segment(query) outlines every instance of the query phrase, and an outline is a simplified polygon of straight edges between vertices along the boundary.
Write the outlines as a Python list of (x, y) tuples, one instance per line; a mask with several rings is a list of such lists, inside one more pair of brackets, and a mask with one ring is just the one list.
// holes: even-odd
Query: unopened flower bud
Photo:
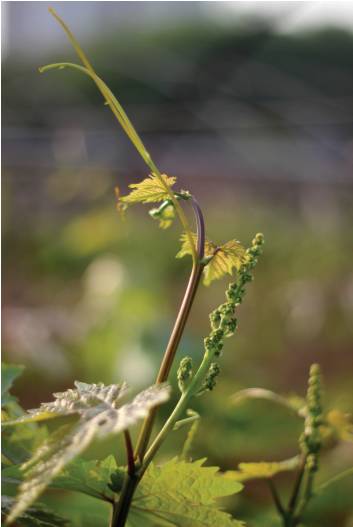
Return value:
[(193, 365), (191, 357), (187, 356), (181, 360), (177, 373), (178, 385), (181, 392), (184, 392), (186, 387), (192, 376), (192, 373)]

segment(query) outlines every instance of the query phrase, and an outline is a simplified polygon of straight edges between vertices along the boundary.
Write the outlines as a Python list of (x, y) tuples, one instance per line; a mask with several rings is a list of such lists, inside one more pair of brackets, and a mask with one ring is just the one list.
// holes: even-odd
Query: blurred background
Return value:
[[(239, 389), (256, 386), (304, 396), (309, 365), (319, 361), (324, 373), (326, 406), (348, 412), (352, 409), (353, 289), (353, 5), (348, 2), (190, 2), (55, 2), (51, 4), (74, 31), (97, 70), (123, 104), (159, 168), (197, 196), (205, 214), (209, 238), (221, 244), (233, 236), (248, 245), (256, 231), (265, 233), (266, 247), (239, 315), (239, 333), (227, 342), (222, 362), (222, 375), (214, 393), (199, 400), (195, 408), (203, 415), (193, 454), (218, 464), (224, 470), (235, 469), (239, 461), (280, 460), (295, 454), (302, 424), (268, 402), (253, 401), (234, 408), (229, 398)], [(61, 29), (48, 12), (46, 2), (3, 2), (3, 130), (2, 134), (3, 206), (3, 360), (28, 366), (15, 391), (25, 409), (50, 399), (52, 392), (68, 388), (75, 379), (90, 382), (127, 380), (134, 390), (152, 383), (187, 281), (190, 261), (175, 260), (180, 232), (178, 225), (161, 232), (142, 206), (130, 210), (123, 224), (115, 210), (114, 186), (126, 193), (128, 183), (141, 181), (149, 173), (88, 78), (68, 70), (38, 74), (38, 66), (59, 61), (79, 62)], [(196, 362), (202, 355), (202, 338), (209, 332), (208, 313), (223, 301), (228, 279), (200, 289), (177, 358), (189, 353)], [(350, 491), (352, 480), (345, 479), (318, 497), (308, 510), (308, 526), (353, 527)], [(250, 482), (244, 493), (226, 503), (236, 516), (254, 526), (276, 526), (268, 490), (263, 483)], [(348, 467), (353, 448), (343, 443), (325, 452), (319, 477), (322, 481)], [(178, 451), (186, 434), (184, 429), (171, 438), (160, 456)], [(87, 456), (104, 455), (117, 441), (93, 447)], [(285, 495), (292, 476), (278, 478)], [(85, 511), (97, 506), (85, 497)], [(65, 496), (63, 507), (76, 498)]]

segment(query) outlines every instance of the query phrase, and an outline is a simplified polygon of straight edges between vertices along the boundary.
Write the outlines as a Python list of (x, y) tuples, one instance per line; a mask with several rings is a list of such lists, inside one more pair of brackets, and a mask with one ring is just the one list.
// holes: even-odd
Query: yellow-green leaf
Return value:
[(199, 460), (191, 463), (173, 459), (160, 467), (151, 464), (140, 484), (133, 500), (128, 522), (129, 527), (139, 527), (143, 525), (147, 527), (167, 526), (190, 527), (213, 527), (217, 525), (224, 527), (240, 527), (244, 525), (230, 516), (231, 515), (220, 509), (216, 500), (222, 497), (231, 495), (240, 491), (243, 486), (237, 481), (228, 479), (220, 473), (217, 467), (203, 467), (204, 460)]
[(176, 177), (170, 177), (164, 174), (162, 174), (163, 183), (156, 175), (152, 175), (139, 183), (128, 185), (132, 190), (128, 195), (119, 197), (119, 202), (126, 205), (129, 205), (137, 203), (148, 203), (159, 202), (169, 198), (170, 196), (166, 187), (172, 187), (176, 181)]
[[(245, 260), (245, 249), (239, 241), (233, 239), (222, 245), (218, 246), (213, 242), (209, 240), (205, 240), (204, 254), (205, 258), (209, 260), (203, 271), (203, 281), (205, 285), (209, 285), (213, 281), (221, 278), (227, 274), (232, 275), (235, 268), (237, 271)], [(182, 247), (175, 257), (180, 258), (192, 253), (189, 241), (184, 233), (181, 237)], [(196, 242), (197, 238), (197, 234), (193, 234), (193, 238)]]
[(238, 466), (239, 470), (235, 471), (229, 471), (225, 473), (226, 477), (240, 481), (246, 481), (252, 479), (266, 479), (271, 478), (277, 474), (282, 472), (296, 470), (300, 463), (300, 459), (299, 455), (294, 457), (280, 462), (268, 462), (240, 463)]

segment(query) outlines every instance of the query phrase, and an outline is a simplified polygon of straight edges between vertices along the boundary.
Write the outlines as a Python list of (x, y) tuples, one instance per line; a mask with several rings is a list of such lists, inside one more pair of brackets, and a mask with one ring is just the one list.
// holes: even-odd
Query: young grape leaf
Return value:
[(127, 206), (137, 203), (153, 203), (163, 201), (170, 198), (167, 188), (173, 186), (176, 181), (176, 177), (170, 177), (162, 173), (161, 177), (163, 182), (155, 175), (151, 175), (139, 183), (128, 185), (132, 190), (127, 196), (120, 196), (119, 188), (116, 188), (116, 192), (118, 203), (118, 210), (123, 212)]
[(239, 481), (246, 481), (252, 479), (266, 479), (271, 478), (277, 474), (282, 472), (296, 470), (300, 464), (300, 459), (299, 455), (294, 457), (280, 462), (269, 462), (239, 463), (239, 471), (229, 471), (225, 473), (225, 477)]
[[(56, 514), (43, 505), (38, 503), (34, 506), (29, 508), (19, 516), (17, 524), (26, 527), (64, 527), (69, 525), (69, 522)], [(13, 506), (15, 498), (3, 495), (1, 499), (1, 503), (2, 515), (6, 516)]]
[[(205, 285), (209, 285), (213, 281), (222, 278), (226, 273), (232, 275), (234, 269), (238, 270), (241, 265), (245, 260), (245, 250), (239, 241), (233, 239), (222, 245), (218, 246), (209, 240), (205, 241), (204, 255), (206, 260), (210, 259), (203, 271), (203, 281)], [(181, 258), (192, 253), (189, 241), (185, 233), (181, 237), (182, 247), (175, 257)], [(196, 243), (197, 235), (193, 233), (193, 238)]]
[(169, 396), (169, 388), (165, 385), (155, 385), (138, 394), (132, 401), (121, 406), (119, 401), (126, 390), (126, 385), (109, 385), (97, 384), (89, 385), (84, 383), (76, 382), (76, 389), (67, 391), (56, 395), (56, 400), (52, 403), (44, 403), (40, 409), (32, 411), (27, 421), (22, 418), (11, 423), (23, 422), (30, 422), (43, 413), (65, 415), (78, 414), (79, 418), (78, 422), (64, 425), (57, 430), (42, 444), (29, 461), (22, 465), (24, 480), (20, 486), (17, 500), (7, 520), (7, 524), (12, 523), (28, 506), (32, 504), (64, 467), (88, 447), (94, 439), (104, 438), (111, 434), (122, 432), (142, 418), (146, 417), (150, 409), (166, 401)]
[(24, 366), (18, 365), (14, 365), (2, 363), (1, 368), (1, 407), (5, 406), (11, 402), (17, 399), (8, 393), (10, 390), (14, 382), (22, 373), (24, 369)]
[(220, 474), (217, 467), (203, 467), (204, 460), (199, 460), (191, 463), (173, 459), (160, 467), (151, 464), (140, 483), (133, 500), (128, 522), (129, 527), (146, 526), (156, 526), (203, 527), (219, 525), (223, 527), (242, 527), (242, 523), (232, 518), (231, 515), (219, 509), (215, 500), (238, 492), (243, 488), (239, 482), (227, 478)]

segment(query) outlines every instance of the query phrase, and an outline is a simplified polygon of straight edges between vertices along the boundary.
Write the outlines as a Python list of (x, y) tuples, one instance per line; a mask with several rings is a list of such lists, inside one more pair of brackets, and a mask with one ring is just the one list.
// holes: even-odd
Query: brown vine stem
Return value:
[(128, 474), (131, 475), (135, 474), (135, 465), (133, 447), (131, 438), (130, 434), (128, 430), (124, 430), (124, 436), (126, 453), (128, 470)]
[[(205, 229), (203, 215), (201, 210), (195, 198), (191, 197), (197, 225), (197, 252), (198, 260), (193, 266), (185, 293), (163, 358), (160, 367), (156, 380), (157, 384), (165, 382), (168, 378), (172, 364), (186, 324), (200, 281), (204, 265), (202, 262), (204, 256), (205, 234)], [(150, 412), (143, 425), (138, 440), (135, 452), (135, 458), (142, 462), (151, 435), (157, 408), (153, 408)]]

